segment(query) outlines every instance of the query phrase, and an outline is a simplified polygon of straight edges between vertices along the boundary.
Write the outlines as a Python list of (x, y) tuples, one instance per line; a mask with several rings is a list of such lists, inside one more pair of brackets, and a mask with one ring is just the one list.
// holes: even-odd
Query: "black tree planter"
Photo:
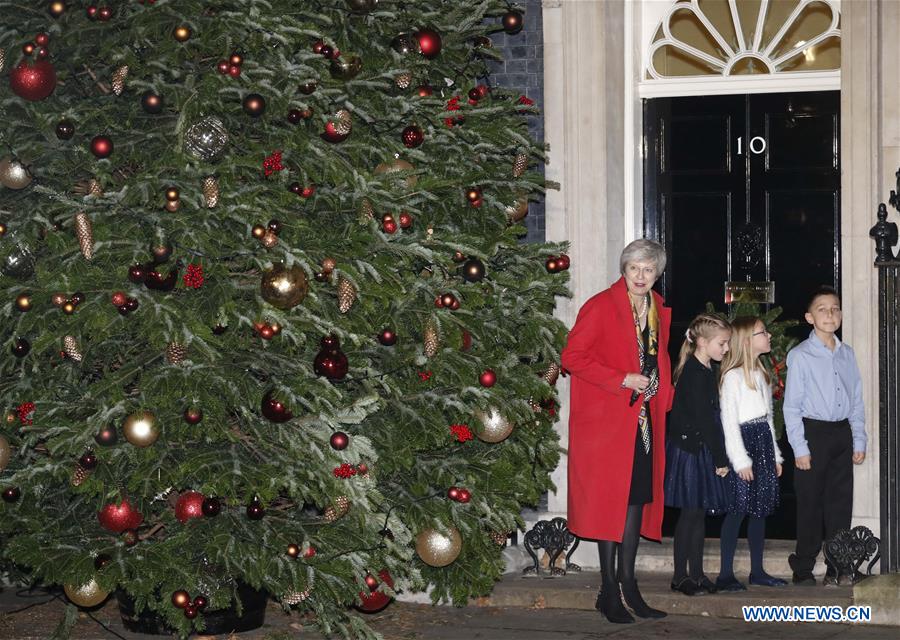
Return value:
[[(239, 616), (234, 605), (226, 609), (209, 610), (202, 613), (205, 623), (204, 635), (213, 635), (247, 631), (263, 626), (268, 598), (268, 592), (258, 591), (247, 585), (241, 583), (237, 588), (237, 594), (242, 604), (242, 612)], [(153, 635), (172, 635), (174, 631), (154, 612), (148, 609), (136, 613), (134, 600), (125, 591), (116, 591), (115, 594), (125, 628), (132, 632)]]

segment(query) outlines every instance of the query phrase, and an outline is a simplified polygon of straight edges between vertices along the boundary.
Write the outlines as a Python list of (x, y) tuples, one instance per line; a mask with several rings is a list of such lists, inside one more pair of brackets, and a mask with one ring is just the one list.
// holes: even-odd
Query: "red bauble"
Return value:
[(344, 450), (349, 444), (349, 437), (346, 433), (338, 431), (333, 434), (330, 439), (330, 444), (333, 449), (338, 450)]
[(561, 254), (556, 260), (558, 269), (561, 270), (567, 270), (570, 265), (570, 260), (569, 256), (565, 254)]
[(193, 605), (196, 609), (200, 610), (205, 609), (208, 605), (208, 599), (202, 595), (197, 595), (193, 600)]
[(96, 456), (92, 451), (88, 451), (79, 458), (79, 465), (86, 469), (91, 470), (96, 468), (98, 464), (98, 460)]
[(205, 498), (201, 493), (194, 491), (188, 491), (181, 494), (176, 502), (175, 511), (175, 516), (180, 522), (185, 523), (190, 519), (203, 517), (202, 505)]
[(111, 300), (112, 304), (117, 307), (126, 304), (127, 300), (127, 297), (125, 293), (120, 291), (117, 291), (112, 295)]
[(10, 87), (15, 94), (29, 101), (40, 101), (52, 94), (55, 89), (57, 78), (55, 69), (51, 63), (44, 60), (39, 60), (31, 64), (24, 60), (9, 72)]
[(289, 421), (293, 416), (291, 411), (281, 402), (273, 397), (273, 392), (269, 392), (263, 398), (261, 408), (263, 415), (269, 420), (276, 423), (281, 423)]
[(314, 557), (316, 554), (316, 550), (314, 547), (310, 546), (303, 553), (303, 557), (308, 559)]
[(287, 546), (287, 555), (292, 558), (296, 558), (300, 555), (301, 551), (299, 545), (292, 543)]
[(389, 234), (393, 234), (397, 231), (398, 227), (397, 223), (392, 219), (383, 222), (382, 227), (385, 233)]
[(130, 281), (137, 283), (142, 283), (146, 276), (146, 272), (145, 268), (141, 265), (133, 265), (129, 268), (129, 272), (128, 276)]
[(471, 203), (481, 199), (482, 195), (481, 189), (477, 187), (470, 187), (466, 192), (466, 196), (467, 200)]
[(469, 491), (463, 487), (458, 490), (458, 496), (457, 500), (461, 503), (467, 503), (471, 500), (471, 495)]
[(218, 72), (224, 75), (228, 73), (230, 65), (228, 61), (224, 59), (218, 61), (216, 68)]
[(502, 18), (503, 27), (506, 33), (515, 35), (520, 32), (524, 25), (523, 16), (521, 12), (514, 10), (509, 10)]
[(433, 90), (428, 84), (422, 84), (417, 89), (417, 93), (419, 97), (427, 97), (433, 95)]
[(299, 195), (304, 198), (310, 198), (315, 192), (315, 185), (309, 185), (302, 188)]
[(178, 272), (177, 268), (169, 271), (168, 275), (163, 275), (156, 267), (152, 267), (146, 273), (144, 281), (145, 286), (150, 289), (160, 291), (170, 291), (174, 289), (176, 285), (178, 276)]
[[(393, 599), (389, 596), (376, 590), (378, 587), (378, 581), (374, 576), (368, 575), (365, 580), (366, 585), (369, 589), (369, 593), (362, 591), (359, 594), (361, 604), (354, 606), (360, 611), (368, 613), (375, 613), (385, 608)], [(393, 581), (391, 576), (387, 570), (383, 568), (378, 575), (381, 580), (390, 587), (393, 588)]]
[(435, 57), (440, 53), (442, 45), (441, 37), (434, 29), (423, 29), (414, 34), (418, 43), (421, 54), (425, 57), (431, 59)]
[(441, 302), (441, 306), (447, 308), (452, 308), (453, 304), (456, 299), (454, 295), (450, 293), (446, 293), (441, 296), (440, 300)]
[(196, 618), (199, 612), (197, 608), (192, 604), (188, 604), (184, 609), (184, 616), (188, 619), (192, 619)]
[(415, 148), (421, 145), (424, 141), (424, 133), (420, 127), (416, 125), (409, 125), (402, 132), (402, 140), (404, 145), (408, 148)]
[(331, 122), (327, 122), (325, 126), (325, 130), (321, 135), (322, 139), (331, 143), (339, 143), (345, 140), (350, 135), (349, 131), (345, 134), (340, 134), (336, 129), (335, 124)]
[(407, 212), (401, 212), (399, 216), (399, 223), (401, 228), (406, 229), (411, 227), (413, 223), (413, 217)]
[(208, 517), (215, 517), (221, 512), (221, 502), (216, 498), (211, 497), (204, 500), (201, 506), (201, 509), (204, 515)]
[(246, 508), (247, 517), (252, 520), (261, 520), (265, 514), (265, 510), (258, 498), (254, 498)]
[(90, 147), (91, 153), (96, 157), (101, 159), (109, 157), (113, 152), (113, 142), (108, 136), (98, 135), (92, 139)]
[(497, 380), (497, 377), (494, 371), (490, 369), (486, 369), (479, 377), (479, 381), (482, 386), (487, 387), (493, 387)]
[(378, 337), (380, 343), (385, 346), (393, 346), (397, 341), (397, 335), (393, 330), (389, 328), (384, 328), (381, 332)]
[(143, 521), (143, 515), (131, 506), (127, 499), (123, 499), (120, 504), (110, 503), (104, 506), (97, 514), (99, 523), (103, 528), (117, 533), (121, 533), (127, 530), (137, 528)]
[(472, 338), (471, 334), (467, 331), (463, 329), (462, 336), (461, 347), (460, 347), (462, 351), (468, 351), (472, 346)]
[(188, 424), (195, 425), (202, 421), (203, 417), (203, 413), (200, 409), (192, 407), (188, 407), (183, 414), (184, 419)]
[(347, 374), (349, 365), (347, 357), (340, 349), (340, 344), (337, 336), (326, 336), (321, 341), (321, 349), (314, 360), (314, 370), (317, 375), (326, 377), (330, 380), (338, 380), (344, 378)]
[[(239, 77), (241, 74), (241, 67), (236, 65), (231, 65), (227, 68), (226, 72), (230, 77), (235, 78)], [(256, 114), (250, 114), (253, 115), (258, 115)]]
[(459, 500), (460, 490), (456, 486), (452, 486), (448, 489), (447, 494), (448, 498), (455, 501)]
[(545, 262), (545, 266), (547, 271), (551, 273), (556, 273), (560, 270), (558, 262), (556, 257), (550, 256)]

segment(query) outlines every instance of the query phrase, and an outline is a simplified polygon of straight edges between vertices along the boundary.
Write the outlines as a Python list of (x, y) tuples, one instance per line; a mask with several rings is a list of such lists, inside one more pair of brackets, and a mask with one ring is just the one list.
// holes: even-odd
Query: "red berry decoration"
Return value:
[(39, 60), (30, 65), (28, 61), (23, 60), (19, 65), (10, 70), (9, 75), (10, 88), (18, 96), (30, 101), (40, 101), (51, 95), (55, 89), (57, 81), (57, 77), (55, 69), (51, 63), (45, 60)]
[(333, 449), (338, 450), (344, 450), (349, 444), (349, 436), (343, 432), (339, 431), (332, 434), (330, 440), (330, 444)]
[(434, 30), (426, 28), (418, 31), (415, 35), (421, 54), (428, 59), (432, 59), (439, 55), (442, 46), (442, 42), (440, 34)]
[(132, 506), (127, 499), (123, 499), (119, 504), (111, 503), (104, 506), (97, 514), (100, 525), (106, 529), (117, 533), (121, 533), (130, 529), (134, 529), (140, 525), (143, 521), (143, 515)]
[(479, 381), (482, 386), (487, 387), (491, 387), (495, 385), (497, 380), (497, 377), (494, 371), (490, 369), (486, 369), (479, 377)]
[(188, 424), (195, 425), (201, 422), (203, 418), (203, 413), (199, 408), (190, 407), (185, 410), (183, 415), (184, 419)]
[(421, 145), (424, 141), (424, 133), (420, 127), (416, 125), (411, 125), (404, 128), (401, 136), (403, 143), (407, 148), (415, 148)]
[(171, 601), (174, 606), (182, 609), (191, 604), (191, 599), (187, 591), (183, 590), (178, 590), (173, 592), (171, 597)]
[[(365, 582), (369, 589), (368, 593), (363, 591), (359, 592), (360, 604), (354, 607), (360, 611), (367, 613), (375, 613), (382, 610), (390, 604), (392, 598), (384, 593), (377, 590), (378, 582), (373, 576), (366, 576)], [(391, 576), (386, 569), (379, 572), (378, 577), (387, 585), (392, 588), (394, 584)], [(370, 586), (370, 577), (375, 581), (375, 587)]]
[(385, 328), (379, 333), (378, 339), (381, 344), (385, 346), (393, 346), (397, 341), (397, 335), (393, 330), (389, 328)]
[(273, 392), (269, 391), (263, 398), (261, 408), (263, 415), (269, 420), (276, 423), (283, 423), (292, 419), (293, 415), (291, 411), (280, 401), (273, 397)]
[(180, 522), (185, 523), (190, 519), (199, 518), (203, 515), (202, 508), (202, 504), (205, 498), (201, 493), (194, 491), (188, 491), (181, 494), (176, 502), (175, 515)]
[(207, 517), (216, 517), (221, 511), (221, 502), (216, 498), (205, 498), (201, 506), (202, 514)]
[(521, 12), (515, 10), (511, 10), (502, 16), (502, 24), (505, 32), (512, 35), (519, 33), (522, 29), (524, 25), (524, 19)]
[(113, 152), (113, 142), (108, 136), (98, 135), (92, 139), (90, 147), (91, 153), (97, 158), (101, 159), (109, 157)]

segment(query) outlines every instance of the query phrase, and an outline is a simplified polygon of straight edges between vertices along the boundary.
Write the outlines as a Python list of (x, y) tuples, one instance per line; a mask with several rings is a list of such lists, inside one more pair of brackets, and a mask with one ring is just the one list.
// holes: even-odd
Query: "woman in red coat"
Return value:
[(571, 375), (571, 393), (568, 454), (568, 527), (576, 536), (598, 540), (603, 581), (596, 607), (612, 622), (634, 622), (620, 599), (619, 584), (626, 603), (638, 617), (664, 617), (666, 613), (650, 608), (640, 595), (633, 572), (640, 535), (660, 541), (663, 512), (663, 486), (665, 463), (665, 413), (670, 409), (673, 392), (667, 347), (672, 313), (651, 288), (667, 264), (664, 249), (657, 243), (643, 238), (627, 245), (620, 258), (621, 279), (583, 304), (562, 354), (562, 365)]

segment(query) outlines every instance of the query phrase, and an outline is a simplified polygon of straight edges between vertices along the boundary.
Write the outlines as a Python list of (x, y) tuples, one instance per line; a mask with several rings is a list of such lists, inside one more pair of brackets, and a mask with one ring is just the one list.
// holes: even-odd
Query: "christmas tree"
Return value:
[(527, 133), (530, 100), (486, 82), (492, 31), (521, 29), (521, 14), (497, 0), (143, 1), (105, 5), (0, 2), (0, 115), (0, 283), (3, 293), (0, 450), (0, 559), (36, 584), (63, 585), (72, 603), (91, 607), (115, 590), (183, 635), (204, 628), (207, 615), (234, 604), (239, 589), (253, 588), (314, 616), (324, 630), (361, 638), (369, 632), (349, 607), (376, 610), (397, 590), (431, 590), (431, 598), (459, 603), (488, 591), (502, 570), (500, 542), (519, 525), (521, 505), (537, 503), (558, 460), (553, 387), (566, 328), (552, 317), (555, 296), (567, 295), (565, 246), (521, 243), (528, 203), (545, 187), (537, 168), (545, 152)]

